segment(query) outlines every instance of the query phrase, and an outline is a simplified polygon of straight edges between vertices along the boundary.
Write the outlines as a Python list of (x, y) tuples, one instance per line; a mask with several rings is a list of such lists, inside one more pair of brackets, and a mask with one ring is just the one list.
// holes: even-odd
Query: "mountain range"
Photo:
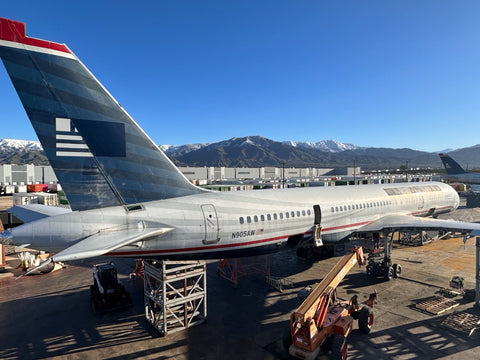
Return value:
[[(243, 167), (283, 166), (292, 167), (336, 167), (357, 165), (366, 170), (394, 169), (406, 166), (424, 168), (441, 168), (441, 163), (437, 152), (430, 153), (406, 148), (401, 149), (366, 147), (362, 147), (352, 144), (346, 144), (333, 140), (325, 140), (314, 143), (289, 141), (280, 142), (271, 140), (260, 136), (249, 136), (245, 137), (237, 137), (214, 143), (201, 143), (182, 145), (160, 145), (160, 147), (172, 160), (177, 166), (210, 166)], [(49, 165), (39, 141), (34, 141), (7, 139), (0, 139), (0, 164), (24, 164)], [(470, 147), (448, 151), (450, 155), (462, 165), (471, 169), (480, 168), (480, 144)]]

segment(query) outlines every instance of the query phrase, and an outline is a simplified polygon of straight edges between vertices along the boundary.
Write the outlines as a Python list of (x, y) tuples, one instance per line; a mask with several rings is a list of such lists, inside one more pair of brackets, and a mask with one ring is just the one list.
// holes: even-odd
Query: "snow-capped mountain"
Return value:
[(39, 141), (22, 140), (12, 139), (0, 139), (0, 151), (4, 152), (7, 151), (7, 152), (14, 151), (23, 151), (42, 150), (42, 147)]
[(295, 147), (311, 148), (314, 149), (327, 152), (340, 152), (348, 150), (353, 150), (362, 148), (356, 145), (348, 143), (344, 143), (331, 139), (329, 140), (323, 140), (315, 143), (309, 142), (284, 141), (284, 143)]
[[(236, 137), (215, 143), (200, 143), (181, 145), (160, 145), (160, 148), (169, 156), (178, 157), (186, 154), (190, 152), (199, 150), (205, 147), (210, 146), (216, 148), (222, 148), (232, 146), (237, 147), (241, 147), (245, 145), (257, 145), (261, 146), (267, 139), (261, 136), (249, 136), (245, 137)], [(362, 148), (353, 144), (347, 144), (334, 140), (323, 140), (315, 143), (307, 142), (285, 141), (281, 142), (284, 144), (300, 148), (313, 149), (321, 151), (334, 153), (335, 152), (341, 152), (347, 150), (352, 150)]]
[[(333, 140), (325, 140), (314, 143), (287, 141), (281, 142), (270, 140), (261, 136), (248, 136), (234, 138), (213, 143), (201, 143), (181, 145), (160, 145), (161, 149), (179, 166), (218, 166), (237, 167), (242, 166), (249, 167), (278, 166), (283, 163), (293, 167), (328, 167), (351, 166), (353, 157), (358, 165), (367, 169), (392, 168), (397, 168), (405, 164), (405, 159), (420, 167), (441, 167), (441, 162), (437, 153), (431, 153), (407, 149), (374, 148), (362, 147), (351, 144), (346, 144)], [(47, 165), (48, 161), (38, 141), (33, 141), (9, 139), (1, 139), (0, 144), (0, 164), (28, 164)], [(462, 164), (468, 163), (469, 168), (480, 167), (480, 145), (478, 145), (449, 152)]]
[(196, 144), (176, 145), (159, 145), (160, 149), (168, 156), (172, 156), (174, 157), (183, 155), (189, 153), (189, 152), (198, 150), (206, 146), (210, 145), (210, 143), (194, 143)]

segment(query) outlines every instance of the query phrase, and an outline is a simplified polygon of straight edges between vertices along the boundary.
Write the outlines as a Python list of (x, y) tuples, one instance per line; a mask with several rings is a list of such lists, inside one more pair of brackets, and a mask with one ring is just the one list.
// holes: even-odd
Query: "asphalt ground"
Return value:
[[(289, 359), (282, 345), (282, 336), (288, 324), (289, 315), (300, 303), (297, 297), (298, 290), (321, 280), (340, 258), (332, 258), (320, 261), (309, 261), (297, 258), (293, 250), (271, 255), (271, 275), (292, 279), (292, 286), (281, 293), (266, 284), (262, 275), (251, 275), (241, 278), (236, 288), (217, 274), (217, 264), (213, 262), (207, 265), (208, 315), (206, 323), (162, 337), (145, 319), (144, 310), (143, 283), (142, 279), (129, 279), (128, 275), (134, 268), (134, 259), (115, 259), (121, 280), (131, 294), (133, 303), (132, 307), (96, 315), (91, 308), (89, 287), (92, 282), (92, 266), (96, 261), (73, 262), (64, 269), (48, 274), (22, 277), (14, 280), (14, 276), (5, 276), (0, 282), (0, 359), (255, 359)], [(376, 289), (379, 301), (375, 306), (375, 324), (369, 335), (359, 333), (356, 322), (348, 340), (349, 359), (480, 359), (480, 336), (478, 330), (470, 336), (443, 328), (440, 323), (450, 314), (465, 311), (480, 315), (473, 305), (460, 297), (454, 298), (460, 305), (439, 315), (430, 315), (415, 309), (415, 303), (438, 293), (441, 288), (447, 287), (452, 276), (464, 276), (466, 288), (475, 288), (475, 244), (473, 238), (464, 243), (461, 238), (437, 241), (422, 247), (395, 247), (392, 260), (403, 267), (403, 278), (387, 281), (366, 276), (365, 267), (355, 267), (338, 287), (338, 297), (348, 300), (355, 293), (362, 302)], [(21, 274), (18, 257), (8, 257), (9, 273)], [(449, 218), (470, 216), (472, 221), (478, 216), (478, 210), (460, 210)], [(327, 359), (328, 355), (322, 355), (319, 359)]]

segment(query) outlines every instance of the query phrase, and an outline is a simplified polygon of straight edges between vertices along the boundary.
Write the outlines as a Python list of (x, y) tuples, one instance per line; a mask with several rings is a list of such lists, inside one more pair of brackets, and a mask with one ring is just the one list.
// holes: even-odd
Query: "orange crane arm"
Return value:
[(306, 326), (310, 327), (313, 320), (318, 327), (322, 324), (328, 308), (332, 294), (346, 274), (358, 263), (362, 265), (366, 262), (363, 255), (363, 250), (360, 246), (350, 250), (354, 253), (343, 256), (330, 272), (325, 277), (320, 284), (319, 283), (305, 300), (291, 316), (291, 324), (292, 336)]

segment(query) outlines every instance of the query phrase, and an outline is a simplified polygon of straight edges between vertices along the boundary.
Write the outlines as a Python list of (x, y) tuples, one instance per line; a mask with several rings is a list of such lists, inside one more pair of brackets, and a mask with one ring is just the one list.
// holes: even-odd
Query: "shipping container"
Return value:
[(56, 206), (59, 204), (58, 199), (58, 197), (56, 193), (35, 193), (35, 194), (38, 198), (38, 203), (40, 204), (52, 206)]
[(48, 192), (58, 192), (62, 190), (61, 185), (58, 183), (50, 183), (47, 188)]
[(27, 192), (40, 192), (47, 191), (48, 187), (46, 184), (28, 184), (27, 187)]
[(13, 205), (21, 205), (34, 204), (38, 204), (38, 197), (34, 194), (23, 192), (21, 193), (17, 193), (13, 194)]
[(15, 192), (18, 193), (26, 193), (27, 191), (27, 186), (22, 184), (23, 185), (16, 185), (15, 188)]

